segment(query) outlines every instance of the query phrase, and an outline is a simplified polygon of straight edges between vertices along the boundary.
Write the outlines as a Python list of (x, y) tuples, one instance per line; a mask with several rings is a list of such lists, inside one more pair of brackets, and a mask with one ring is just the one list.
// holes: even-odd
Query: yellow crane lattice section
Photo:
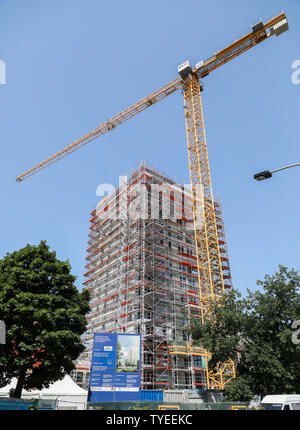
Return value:
[[(184, 101), (188, 151), (194, 221), (195, 242), (197, 263), (202, 324), (206, 317), (210, 312), (210, 301), (217, 302), (222, 298), (224, 291), (224, 284), (219, 242), (216, 219), (207, 148), (203, 114), (201, 96), (201, 86), (197, 77), (193, 74), (189, 74), (183, 86)], [(209, 371), (207, 366), (207, 381), (208, 389), (213, 388), (222, 390), (235, 374), (234, 362), (231, 360), (227, 364), (219, 364), (215, 371)], [(207, 364), (210, 357), (209, 353), (205, 350), (206, 360)]]

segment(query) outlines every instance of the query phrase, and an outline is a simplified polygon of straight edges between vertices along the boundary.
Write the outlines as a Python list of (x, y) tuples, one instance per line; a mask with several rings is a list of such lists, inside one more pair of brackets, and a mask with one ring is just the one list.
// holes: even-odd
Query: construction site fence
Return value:
[(231, 402), (209, 403), (185, 403), (153, 402), (145, 402), (99, 402), (87, 403), (87, 410), (155, 410), (248, 410), (248, 404), (243, 402)]
[(0, 411), (3, 410), (26, 410), (37, 409), (37, 402), (33, 400), (25, 401), (27, 400), (17, 399), (12, 399), (9, 398), (5, 399), (0, 399)]
[(248, 404), (243, 402), (231, 402), (191, 403), (155, 401), (151, 402), (142, 401), (134, 402), (89, 402), (79, 408), (77, 408), (74, 402), (73, 407), (58, 407), (58, 405), (54, 408), (40, 408), (36, 400), (25, 401), (20, 399), (0, 399), (0, 410), (25, 410), (48, 409), (71, 409), (78, 410), (76, 409), (97, 410), (149, 410), (248, 410)]
[(140, 401), (147, 402), (154, 402), (177, 403), (216, 403), (220, 403), (224, 401), (224, 397), (221, 391), (212, 392), (208, 393), (207, 390), (195, 389), (178, 390), (174, 389), (175, 390), (140, 390)]

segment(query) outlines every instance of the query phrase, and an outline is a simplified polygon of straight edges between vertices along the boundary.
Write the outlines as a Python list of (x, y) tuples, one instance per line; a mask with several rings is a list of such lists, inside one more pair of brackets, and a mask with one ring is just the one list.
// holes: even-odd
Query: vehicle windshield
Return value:
[(283, 403), (276, 403), (272, 404), (263, 404), (264, 409), (269, 410), (281, 410), (283, 405), (281, 404)]
[(291, 403), (291, 409), (294, 410), (300, 410), (300, 403)]

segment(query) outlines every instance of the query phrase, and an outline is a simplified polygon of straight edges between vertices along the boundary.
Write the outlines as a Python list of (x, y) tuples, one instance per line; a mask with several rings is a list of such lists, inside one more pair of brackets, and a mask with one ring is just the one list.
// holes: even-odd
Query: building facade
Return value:
[[(199, 290), (191, 195), (189, 187), (180, 185), (153, 169), (142, 165), (113, 193), (101, 201), (91, 215), (87, 255), (85, 287), (91, 291), (91, 298), (88, 329), (84, 336), (86, 350), (79, 359), (88, 362), (92, 359), (93, 333), (98, 332), (134, 333), (142, 335), (142, 389), (205, 389), (207, 385), (207, 357), (201, 347), (193, 346), (187, 328), (192, 317), (200, 319)], [(220, 203), (215, 202), (215, 207), (219, 237), (220, 252), (222, 256), (224, 280), (226, 289), (231, 287), (231, 280), (221, 208)]]

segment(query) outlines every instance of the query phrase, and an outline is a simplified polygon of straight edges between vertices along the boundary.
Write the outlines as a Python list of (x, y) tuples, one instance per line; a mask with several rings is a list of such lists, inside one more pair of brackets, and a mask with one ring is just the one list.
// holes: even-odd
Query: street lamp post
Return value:
[(296, 164), (289, 165), (272, 171), (268, 171), (268, 170), (260, 172), (254, 175), (254, 179), (258, 181), (261, 181), (269, 178), (272, 177), (272, 174), (279, 171), (297, 166), (300, 166), (300, 163), (296, 163)]

